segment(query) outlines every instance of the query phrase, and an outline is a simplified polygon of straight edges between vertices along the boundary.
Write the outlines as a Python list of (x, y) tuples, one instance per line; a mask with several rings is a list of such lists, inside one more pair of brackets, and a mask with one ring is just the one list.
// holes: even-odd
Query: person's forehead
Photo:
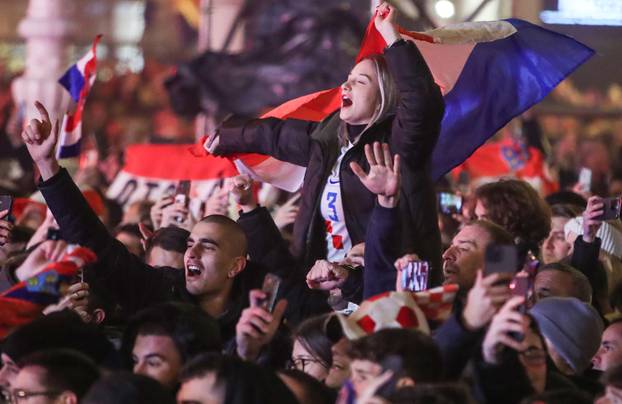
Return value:
[(559, 216), (553, 216), (551, 222), (551, 227), (552, 231), (562, 231), (564, 230), (564, 226), (570, 219), (565, 217)]
[(483, 247), (487, 245), (490, 239), (488, 232), (478, 225), (471, 224), (466, 226), (458, 232), (458, 233), (454, 238), (454, 244), (465, 242), (469, 242), (473, 243), (478, 247)]
[(350, 75), (357, 75), (364, 74), (369, 76), (373, 79), (375, 78), (376, 74), (374, 62), (368, 59), (365, 59), (360, 62), (351, 70)]
[(618, 323), (615, 323), (606, 328), (603, 334), (603, 340), (611, 340), (622, 341), (622, 322)]
[(24, 388), (24, 389), (36, 387), (37, 388), (43, 385), (41, 380), (45, 377), (46, 371), (43, 367), (34, 365), (23, 367), (19, 372), (15, 380), (12, 384), (12, 387), (16, 389)]
[(565, 282), (573, 280), (572, 279), (570, 274), (565, 272), (553, 269), (548, 269), (538, 272), (536, 276), (536, 281), (540, 283), (541, 282), (552, 282), (556, 284)]
[(190, 237), (196, 240), (200, 238), (204, 238), (208, 237), (217, 240), (223, 237), (224, 231), (223, 226), (217, 223), (209, 222), (198, 222), (193, 228), (191, 232)]
[(379, 371), (383, 368), (377, 363), (368, 360), (358, 359), (354, 359), (351, 363), (351, 368), (354, 370), (368, 372), (374, 372)]
[(136, 338), (134, 345), (134, 352), (142, 354), (163, 353), (167, 353), (175, 350), (175, 346), (174, 342), (170, 336), (163, 335), (159, 335), (139, 334)]

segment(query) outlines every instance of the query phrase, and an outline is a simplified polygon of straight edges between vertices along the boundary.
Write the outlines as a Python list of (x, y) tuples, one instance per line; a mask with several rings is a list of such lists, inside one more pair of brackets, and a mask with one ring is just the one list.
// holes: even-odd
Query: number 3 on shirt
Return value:
[(329, 192), (326, 194), (327, 200), (327, 204), (328, 208), (333, 212), (328, 216), (331, 220), (336, 222), (340, 220), (339, 219), (337, 212), (337, 208), (335, 204), (336, 202), (337, 197), (337, 193), (333, 192)]

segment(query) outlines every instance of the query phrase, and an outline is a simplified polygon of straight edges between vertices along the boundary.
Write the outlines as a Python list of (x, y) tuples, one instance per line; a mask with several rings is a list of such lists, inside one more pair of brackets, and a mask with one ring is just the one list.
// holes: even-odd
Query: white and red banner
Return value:
[(180, 180), (191, 180), (191, 186), (190, 197), (205, 201), (215, 187), (222, 184), (223, 179), (238, 175), (236, 168), (228, 159), (212, 156), (197, 158), (188, 156), (188, 149), (191, 145), (136, 144), (128, 147), (125, 152), (125, 164), (107, 191), (107, 197), (116, 201), (124, 207), (136, 201), (146, 200), (155, 201), (163, 195), (168, 194), (173, 194), (177, 185)]

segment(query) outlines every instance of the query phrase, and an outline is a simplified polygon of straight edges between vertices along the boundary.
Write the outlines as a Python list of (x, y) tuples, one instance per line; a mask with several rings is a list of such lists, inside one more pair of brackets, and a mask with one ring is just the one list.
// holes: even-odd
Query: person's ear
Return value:
[(92, 316), (92, 322), (96, 324), (100, 324), (104, 321), (106, 317), (106, 313), (103, 309), (99, 308), (93, 311)]
[(242, 256), (241, 256), (234, 258), (234, 259), (233, 263), (227, 274), (228, 278), (233, 278), (243, 271), (246, 265), (247, 261), (246, 257)]
[(75, 393), (70, 391), (65, 391), (60, 394), (60, 395), (57, 400), (58, 403), (67, 404), (78, 404), (78, 399)]
[(414, 387), (415, 385), (415, 383), (413, 379), (409, 377), (402, 377), (396, 381), (396, 388), (398, 389), (406, 387)]

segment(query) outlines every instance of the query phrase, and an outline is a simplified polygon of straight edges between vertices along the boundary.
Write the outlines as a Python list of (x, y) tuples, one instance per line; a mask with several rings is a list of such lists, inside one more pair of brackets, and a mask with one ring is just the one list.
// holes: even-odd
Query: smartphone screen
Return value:
[(578, 183), (580, 184), (581, 189), (587, 192), (589, 192), (591, 188), (592, 172), (592, 170), (584, 167), (580, 170)]
[(429, 270), (429, 262), (425, 261), (415, 261), (413, 262), (409, 262), (407, 266), (400, 271), (400, 279), (402, 290), (415, 291), (422, 291), (427, 289), (427, 285)]
[(7, 209), (8, 213), (3, 219), (11, 222), (15, 221), (12, 215), (13, 200), (13, 196), (11, 195), (0, 195), (0, 211), (5, 211)]
[(186, 180), (181, 180), (178, 184), (176, 188), (175, 195), (175, 203), (182, 203), (187, 206), (189, 201), (190, 187), (190, 181)]
[(438, 193), (439, 208), (442, 213), (448, 215), (459, 213), (461, 212), (463, 201), (462, 196), (453, 193), (443, 192)]
[(602, 221), (618, 219), (620, 218), (621, 208), (621, 201), (620, 197), (614, 197), (610, 198), (603, 198), (603, 210), (604, 210), (602, 215), (596, 218), (598, 220), (602, 220)]
[(264, 308), (266, 311), (271, 312), (273, 311), (277, 296), (280, 284), (281, 284), (281, 278), (273, 274), (269, 273), (264, 277), (262, 291), (267, 296), (259, 302), (259, 306)]

